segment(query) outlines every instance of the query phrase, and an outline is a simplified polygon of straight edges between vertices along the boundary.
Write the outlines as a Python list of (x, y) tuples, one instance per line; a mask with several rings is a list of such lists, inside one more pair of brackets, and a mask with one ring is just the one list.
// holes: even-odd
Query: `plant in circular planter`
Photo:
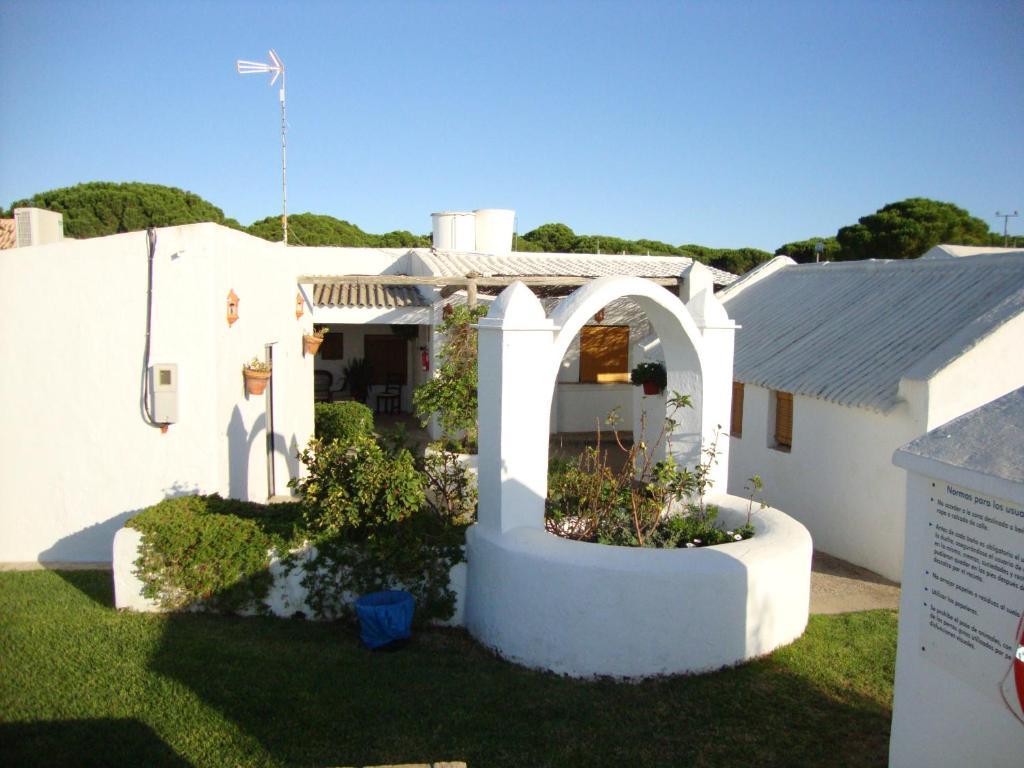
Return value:
[(303, 335), (303, 350), (304, 354), (315, 355), (323, 342), (325, 337), (329, 330), (326, 326), (320, 326), (319, 328), (315, 327), (310, 333)]
[(254, 357), (251, 361), (243, 365), (243, 373), (247, 395), (259, 395), (263, 394), (271, 377), (272, 371), (271, 364), (260, 360)]
[(667, 373), (664, 364), (658, 360), (654, 362), (644, 362), (637, 364), (631, 372), (630, 377), (631, 383), (636, 386), (643, 386), (645, 395), (654, 395), (661, 394), (667, 385)]

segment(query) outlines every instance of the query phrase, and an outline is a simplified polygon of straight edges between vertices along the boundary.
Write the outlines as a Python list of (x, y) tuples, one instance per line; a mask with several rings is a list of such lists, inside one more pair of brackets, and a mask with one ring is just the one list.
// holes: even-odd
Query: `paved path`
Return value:
[(821, 614), (831, 614), (882, 608), (899, 609), (900, 586), (866, 569), (815, 550), (812, 563), (810, 612)]

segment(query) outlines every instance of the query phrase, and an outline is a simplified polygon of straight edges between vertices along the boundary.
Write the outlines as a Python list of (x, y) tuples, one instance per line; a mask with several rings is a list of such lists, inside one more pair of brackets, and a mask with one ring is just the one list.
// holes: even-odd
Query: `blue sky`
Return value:
[[(889, 202), (917, 195), (955, 202), (1002, 231), (994, 212), (1024, 206), (1024, 2), (1004, 2), (477, 2), (63, 2), (0, 0), (0, 65), (5, 86), (0, 123), (0, 205), (45, 190), (89, 180), (144, 181), (189, 188), (244, 223), (281, 211), (278, 96), (266, 78), (235, 74), (235, 58), (266, 60), (267, 48), (276, 48), (288, 71), (289, 211), (332, 214), (376, 233), (398, 228), (427, 233), (432, 210), (504, 207), (517, 209), (520, 232), (557, 220), (580, 232), (725, 247), (752, 246), (773, 250), (784, 242), (834, 232)], [(1024, 232), (1020, 218), (1010, 220), (1011, 234)]]

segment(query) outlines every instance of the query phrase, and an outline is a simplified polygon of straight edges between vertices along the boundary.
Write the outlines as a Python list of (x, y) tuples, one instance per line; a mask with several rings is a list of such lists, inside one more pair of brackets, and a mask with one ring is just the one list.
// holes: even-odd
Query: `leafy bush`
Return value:
[(374, 429), (373, 412), (363, 403), (352, 401), (345, 402), (315, 403), (314, 408), (315, 436), (324, 442), (339, 440), (345, 445), (357, 438), (371, 435)]
[(472, 522), (475, 518), (477, 508), (478, 492), (477, 485), (468, 469), (461, 462), (458, 454), (442, 443), (432, 444), (420, 462), (420, 470), (424, 476), (428, 493), (426, 497), (428, 505), (442, 521), (453, 523)]
[(415, 390), (413, 400), (416, 412), (425, 427), (432, 415), (436, 413), (441, 428), (449, 438), (456, 439), (461, 432), (465, 435), (466, 452), (475, 452), (477, 436), (477, 393), (478, 371), (476, 330), (470, 327), (479, 318), (486, 314), (487, 307), (451, 306), (452, 310), (439, 327), (439, 331), (445, 335), (445, 342), (439, 354), (439, 365), (434, 376)]
[[(417, 600), (416, 623), (435, 618), (445, 619), (452, 615), (455, 597), (449, 586), (450, 567), (461, 560), (465, 525), (457, 522), (453, 515), (439, 515), (429, 510), (424, 489), (427, 478), (418, 471), (408, 450), (385, 451), (371, 436), (358, 436), (347, 445), (339, 441), (328, 443), (314, 439), (300, 457), (309, 475), (292, 483), (303, 495), (304, 516), (317, 556), (301, 565), (306, 570), (302, 582), (308, 591), (307, 600), (315, 615), (325, 618), (353, 617), (353, 597), (369, 592), (397, 588), (409, 590)], [(298, 567), (297, 558), (289, 558), (285, 566)]]
[[(589, 447), (573, 462), (557, 462), (549, 466), (549, 489), (546, 504), (546, 527), (549, 532), (567, 538), (621, 546), (664, 547), (689, 547), (713, 545), (751, 537), (755, 533), (748, 516), (746, 524), (734, 530), (723, 531), (716, 522), (718, 509), (704, 500), (711, 485), (711, 470), (718, 460), (717, 438), (702, 451), (702, 460), (691, 470), (678, 467), (670, 454), (664, 461), (654, 462), (652, 456), (659, 445), (666, 441), (676, 425), (674, 417), (678, 410), (691, 406), (690, 397), (672, 393), (667, 402), (669, 410), (662, 429), (652, 446), (637, 443), (626, 449), (615, 432), (616, 443), (626, 454), (621, 470), (613, 470), (609, 464), (607, 451)], [(645, 413), (641, 418), (641, 434), (645, 434)]]
[(373, 537), (379, 528), (409, 517), (423, 506), (425, 500), (422, 476), (417, 471), (411, 454), (405, 450), (389, 456), (372, 436), (358, 436), (346, 444), (339, 441), (325, 442), (315, 438), (299, 457), (308, 470), (308, 476), (292, 480), (289, 484), (301, 493), (305, 520), (310, 532), (318, 537), (339, 535), (350, 541), (358, 541)]
[(137, 568), (144, 585), (142, 594), (172, 609), (199, 603), (214, 610), (233, 611), (248, 610), (265, 611), (262, 600), (271, 584), (269, 550), (283, 551), (301, 541), (303, 532), (299, 505), (291, 503), (268, 505), (223, 499), (217, 495), (168, 498), (144, 510), (125, 524), (143, 533)]

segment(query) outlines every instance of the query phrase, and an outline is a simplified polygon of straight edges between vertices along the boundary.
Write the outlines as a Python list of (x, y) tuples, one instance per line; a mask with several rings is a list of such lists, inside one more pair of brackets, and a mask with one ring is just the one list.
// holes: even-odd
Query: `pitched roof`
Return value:
[(998, 399), (942, 425), (904, 446), (900, 451), (919, 457), (1024, 484), (1024, 388), (1020, 388)]
[(431, 303), (427, 301), (415, 286), (395, 286), (342, 283), (313, 283), (313, 303), (317, 306), (331, 306), (389, 308), (420, 306), (427, 306)]
[(742, 326), (736, 337), (734, 376), (737, 381), (884, 412), (899, 403), (898, 387), (901, 377), (928, 378), (1011, 318), (1024, 312), (1024, 260), (1013, 254), (995, 254), (963, 259), (846, 262), (796, 265), (788, 259), (769, 262), (718, 294), (730, 316)]
[(963, 257), (1004, 253), (1014, 253), (1024, 258), (1024, 249), (1018, 248), (970, 246), (960, 245), (940, 244), (933, 247), (919, 258), (925, 259)]
[[(471, 271), (487, 276), (551, 276), (596, 277), (614, 275), (648, 277), (676, 277), (685, 272), (694, 261), (687, 257), (516, 252), (501, 256), (485, 254), (424, 249), (416, 249), (412, 252), (430, 274), (444, 277), (465, 275)], [(716, 285), (728, 285), (737, 279), (737, 275), (708, 266)]]

